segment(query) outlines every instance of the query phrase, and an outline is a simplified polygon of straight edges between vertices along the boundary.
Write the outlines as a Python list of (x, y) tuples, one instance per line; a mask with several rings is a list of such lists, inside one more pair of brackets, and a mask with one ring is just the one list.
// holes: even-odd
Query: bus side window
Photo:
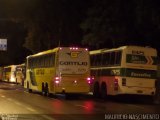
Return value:
[(50, 55), (45, 55), (44, 58), (44, 67), (49, 67), (50, 63)]
[(54, 62), (55, 58), (55, 54), (49, 54), (47, 55), (46, 55), (44, 60), (45, 66), (46, 67), (53, 67), (55, 64), (55, 60)]
[(115, 63), (115, 52), (111, 52), (110, 56), (111, 54), (110, 59), (110, 65), (114, 65)]
[(51, 60), (50, 58), (51, 62), (51, 66), (55, 66), (55, 53), (51, 55)]
[(96, 57), (96, 66), (101, 66), (102, 64), (101, 65), (102, 61), (102, 54), (97, 54)]
[(91, 55), (90, 59), (91, 63), (91, 66), (95, 66), (95, 55)]
[(35, 68), (40, 67), (38, 66), (42, 66), (41, 62), (42, 60), (42, 58), (40, 57), (36, 57), (34, 58), (35, 64)]
[(121, 51), (117, 51), (119, 52), (116, 52), (115, 56), (116, 55), (115, 65), (120, 65), (121, 63)]
[(109, 56), (107, 58), (108, 62), (108, 66), (112, 65), (111, 64), (111, 52), (109, 52), (107, 56)]
[(103, 53), (102, 56), (103, 61), (102, 62), (103, 67), (104, 66), (108, 66), (109, 64), (110, 57), (110, 53)]
[(46, 60), (47, 56), (45, 55), (43, 56), (42, 57), (42, 62), (41, 60), (42, 67), (46, 67), (47, 65)]
[(35, 67), (42, 67), (43, 65), (43, 60), (41, 56), (39, 57), (35, 57), (34, 59), (36, 60), (36, 64)]
[(48, 67), (53, 67), (53, 54), (49, 54), (47, 59), (48, 63)]
[(91, 66), (96, 66), (96, 55), (91, 55)]

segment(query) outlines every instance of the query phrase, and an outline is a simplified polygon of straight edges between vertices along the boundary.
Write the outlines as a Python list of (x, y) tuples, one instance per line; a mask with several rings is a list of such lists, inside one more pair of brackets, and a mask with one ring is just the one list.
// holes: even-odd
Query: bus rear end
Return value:
[(88, 93), (90, 89), (91, 80), (90, 75), (90, 65), (89, 54), (88, 49), (84, 48), (75, 48), (64, 47), (60, 48), (57, 54), (58, 55), (57, 66), (56, 75), (54, 79), (55, 91), (57, 93)]
[(157, 53), (155, 49), (151, 48), (144, 47), (130, 46), (131, 47), (127, 47), (124, 51), (123, 58), (124, 59), (122, 64), (123, 68), (122, 70), (121, 68), (121, 73), (122, 77), (121, 80), (120, 93), (129, 94), (148, 95), (154, 95), (155, 93), (155, 86), (157, 66), (156, 60), (157, 56)]

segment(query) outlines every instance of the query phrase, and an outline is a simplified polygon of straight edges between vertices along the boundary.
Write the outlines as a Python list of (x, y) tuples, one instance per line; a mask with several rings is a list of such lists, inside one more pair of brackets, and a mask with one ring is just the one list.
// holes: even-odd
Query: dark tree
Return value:
[(93, 5), (89, 10), (87, 19), (81, 24), (81, 28), (82, 28), (84, 32), (83, 43), (84, 43), (97, 48), (106, 47), (115, 47), (123, 45), (135, 45), (150, 46), (158, 48), (158, 46), (156, 46), (158, 43), (160, 28), (160, 16), (159, 14), (160, 10), (158, 5), (160, 1), (142, 0), (138, 1), (132, 0), (122, 0), (124, 1), (116, 0), (111, 0), (113, 1), (105, 0), (94, 0)]

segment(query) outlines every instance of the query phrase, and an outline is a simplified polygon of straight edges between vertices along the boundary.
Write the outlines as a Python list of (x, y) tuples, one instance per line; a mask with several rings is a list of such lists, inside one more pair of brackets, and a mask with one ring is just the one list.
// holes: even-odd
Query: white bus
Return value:
[(122, 47), (111, 49), (106, 49), (96, 50), (90, 51), (91, 61), (91, 75), (95, 77), (94, 82), (92, 89), (93, 95), (96, 97), (100, 97), (105, 98), (107, 94), (108, 95), (130, 94), (145, 95), (149, 95), (153, 96), (155, 93), (155, 86), (157, 67), (157, 53), (156, 49), (147, 47), (131, 46), (122, 46)]
[(30, 91), (35, 90), (41, 92), (46, 95), (50, 93), (54, 93), (52, 94), (59, 93), (88, 93), (90, 89), (91, 78), (90, 77), (90, 60), (89, 53), (88, 49), (84, 48), (77, 48), (63, 47), (59, 47), (54, 49), (53, 49), (42, 52), (32, 55), (28, 56), (26, 59), (26, 78), (24, 82), (24, 87), (28, 89)]

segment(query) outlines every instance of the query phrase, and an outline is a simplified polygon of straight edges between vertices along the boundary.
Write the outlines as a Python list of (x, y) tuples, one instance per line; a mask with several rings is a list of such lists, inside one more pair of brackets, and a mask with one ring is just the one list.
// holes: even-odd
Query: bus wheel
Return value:
[(101, 88), (101, 97), (102, 99), (106, 99), (107, 93), (107, 88), (105, 83), (102, 83)]
[(32, 91), (33, 90), (29, 88), (29, 82), (27, 82), (27, 90), (30, 94)]
[(42, 83), (42, 95), (45, 96), (45, 90), (44, 83)]
[(49, 96), (50, 95), (48, 87), (48, 83), (46, 83), (45, 86), (45, 96)]
[(97, 81), (94, 85), (93, 91), (93, 95), (95, 98), (99, 98), (100, 93), (99, 90), (99, 83)]

